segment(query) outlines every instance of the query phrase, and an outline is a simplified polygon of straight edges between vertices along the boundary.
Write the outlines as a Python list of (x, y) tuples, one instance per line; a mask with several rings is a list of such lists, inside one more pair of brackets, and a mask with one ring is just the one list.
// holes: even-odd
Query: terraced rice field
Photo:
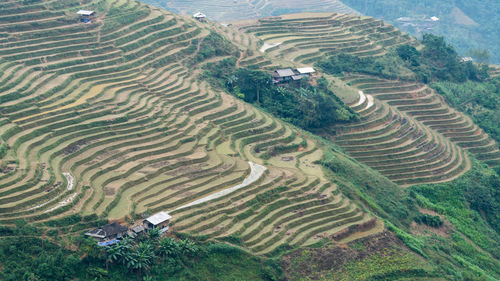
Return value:
[(382, 21), (367, 17), (362, 17), (355, 15), (351, 15), (331, 13), (307, 14), (302, 13), (261, 19), (255, 21), (236, 23), (241, 31), (252, 33), (266, 44), (281, 44), (265, 51), (270, 57), (278, 58), (282, 60), (297, 63), (310, 64), (318, 61), (321, 57), (342, 52), (362, 57), (383, 55), (390, 47), (415, 41), (411, 36), (402, 33), (392, 25), (387, 25)]
[[(448, 181), (460, 176), (470, 168), (467, 152), (474, 154), (477, 158), (491, 165), (500, 165), (500, 152), (497, 144), (465, 115), (449, 107), (443, 99), (426, 86), (410, 82), (385, 80), (365, 75), (352, 74), (344, 78), (344, 82), (352, 88), (359, 90), (359, 95), (347, 103), (362, 116), (360, 122), (351, 125), (333, 128), (332, 139), (356, 159), (379, 171), (393, 181), (402, 185)], [(320, 13), (315, 15), (307, 14), (297, 14), (245, 22), (235, 24), (238, 29), (247, 33), (249, 38), (255, 37), (263, 41), (266, 50), (261, 52), (266, 67), (311, 65), (326, 56), (337, 53), (347, 53), (363, 57), (383, 55), (390, 47), (405, 43), (414, 43), (413, 39), (392, 27), (372, 18), (335, 14)], [(495, 67), (491, 72), (493, 77), (496, 72)]]
[(500, 164), (500, 153), (498, 144), (492, 139), (467, 116), (459, 112), (448, 106), (442, 97), (434, 93), (434, 91), (423, 85), (412, 83), (379, 79), (374, 79), (371, 77), (354, 76), (346, 78), (353, 85), (363, 90), (364, 93), (369, 94), (379, 100), (384, 102), (434, 131), (467, 151), (472, 153), (479, 159), (490, 165), (496, 165)]
[(200, 0), (175, 0), (171, 1), (161, 0), (148, 0), (144, 2), (178, 13), (187, 14), (193, 14), (200, 11), (207, 15), (208, 19), (219, 21), (231, 21), (247, 19), (252, 19), (277, 15), (300, 12), (317, 12), (324, 11), (348, 14), (357, 14), (359, 13), (345, 5), (341, 1), (335, 0), (311, 0), (306, 2), (297, 0)]
[(500, 77), (500, 66), (490, 66), (490, 71), (489, 73), (492, 78), (496, 78)]
[[(18, 219), (45, 221), (73, 214), (96, 214), (105, 218), (117, 219), (145, 212), (172, 211), (174, 230), (214, 237), (240, 235), (246, 247), (257, 253), (267, 253), (284, 242), (296, 245), (310, 244), (325, 236), (370, 219), (366, 214), (344, 197), (324, 176), (320, 166), (313, 163), (322, 157), (322, 150), (301, 132), (257, 109), (211, 87), (196, 77), (200, 69), (194, 67), (192, 60), (204, 38), (210, 33), (208, 26), (134, 1), (122, 0), (69, 1), (56, 0), (40, 3), (2, 2), (0, 6), (0, 129), (2, 151), (0, 162), (0, 222), (10, 223)], [(249, 160), (264, 166), (268, 169), (255, 183), (213, 200), (174, 211), (176, 208), (239, 184), (250, 174)], [(74, 14), (79, 9), (97, 10), (97, 18), (88, 24), (78, 22)], [(86, 224), (78, 224), (72, 231), (84, 228)], [(282, 154), (271, 153), (278, 147)]]

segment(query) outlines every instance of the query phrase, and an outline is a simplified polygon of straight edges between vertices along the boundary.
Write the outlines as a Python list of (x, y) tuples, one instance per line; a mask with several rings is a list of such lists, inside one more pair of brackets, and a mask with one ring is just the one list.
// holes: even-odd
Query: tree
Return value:
[(158, 228), (152, 228), (154, 229), (150, 229), (148, 232), (149, 239), (150, 239), (154, 241), (158, 240), (160, 238), (161, 234), (160, 229)]
[(132, 251), (127, 253), (126, 258), (127, 256), (127, 267), (132, 270), (136, 271), (138, 275), (138, 279), (141, 277), (144, 270), (148, 270), (150, 268), (156, 257), (153, 246), (148, 242), (140, 242)]
[(408, 62), (413, 66), (419, 66), (420, 64), (420, 59), (421, 53), (413, 46), (407, 44), (399, 46), (396, 50), (396, 51), (399, 57)]
[(164, 237), (164, 238), (160, 240), (159, 246), (161, 255), (165, 257), (173, 257), (178, 255), (180, 251), (180, 248), (178, 244), (175, 240), (175, 239), (168, 237)]

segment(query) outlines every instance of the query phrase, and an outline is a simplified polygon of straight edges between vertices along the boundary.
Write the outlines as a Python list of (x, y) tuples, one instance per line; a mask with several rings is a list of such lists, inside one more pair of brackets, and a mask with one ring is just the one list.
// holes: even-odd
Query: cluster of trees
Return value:
[(441, 227), (443, 223), (442, 219), (438, 216), (435, 216), (427, 214), (420, 214), (420, 215), (415, 217), (414, 220), (419, 224), (424, 224), (431, 227), (437, 228)]
[(423, 49), (420, 53), (413, 45), (402, 45), (398, 47), (396, 51), (399, 57), (405, 61), (408, 68), (412, 70), (418, 77), (420, 81), (427, 83), (434, 81), (441, 81), (464, 82), (469, 80), (476, 81), (482, 81), (488, 78), (488, 65), (483, 65), (478, 67), (470, 61), (462, 62), (460, 57), (453, 46), (446, 43), (443, 37), (430, 34), (424, 34), (422, 39)]
[(321, 68), (326, 72), (335, 75), (340, 75), (344, 72), (356, 72), (374, 75), (385, 76), (394, 76), (394, 74), (385, 72), (386, 67), (383, 62), (373, 57), (366, 57), (362, 58), (357, 56), (341, 53), (329, 57), (325, 60), (319, 62), (315, 65)]
[(208, 64), (205, 68), (205, 74), (206, 78), (236, 96), (250, 103), (257, 104), (276, 116), (295, 125), (307, 130), (313, 130), (330, 126), (342, 122), (351, 122), (359, 119), (359, 116), (351, 109), (343, 104), (343, 102), (332, 92), (328, 89), (328, 81), (323, 78), (318, 79), (316, 86), (312, 86), (306, 78), (289, 84), (273, 85), (271, 75), (267, 72), (256, 69), (244, 68), (235, 68), (235, 59), (231, 58), (220, 62)]
[(96, 240), (82, 234), (78, 236), (55, 236), (50, 239), (40, 238), (47, 230), (25, 223), (18, 222), (15, 227), (0, 225), (0, 280), (13, 281), (24, 280), (28, 281), (79, 280), (121, 280), (125, 281), (142, 280), (198, 280), (202, 279), (211, 280), (277, 280), (282, 279), (282, 272), (278, 262), (253, 256), (238, 248), (225, 244), (196, 241), (183, 237), (179, 238), (161, 237), (158, 231), (152, 231), (133, 240), (125, 239), (119, 243), (112, 246), (104, 247), (98, 246)]
[(362, 58), (347, 54), (336, 54), (329, 57), (325, 60), (318, 62), (316, 65), (328, 73), (335, 75), (340, 75), (345, 72), (355, 72), (378, 76), (390, 79), (402, 78), (405, 79), (412, 78), (425, 83), (429, 83), (437, 81), (447, 81), (460, 83), (468, 81), (484, 81), (489, 77), (487, 65), (478, 66), (471, 62), (462, 62), (461, 58), (453, 47), (445, 42), (444, 38), (430, 34), (425, 34), (422, 41), (423, 47), (420, 52), (415, 46), (407, 44), (401, 45), (381, 57), (368, 57)]
[[(105, 252), (97, 248), (97, 258), (106, 260), (106, 267), (110, 263), (114, 266), (121, 267), (131, 272), (135, 272), (140, 280), (144, 273), (148, 272), (154, 264), (168, 264), (175, 272), (175, 268), (183, 263), (183, 259), (196, 257), (201, 248), (195, 243), (188, 239), (182, 239), (178, 240), (166, 236), (161, 239), (159, 229), (152, 229), (146, 235), (140, 236), (134, 240), (126, 238), (119, 243), (105, 248)], [(95, 245), (95, 241), (89, 241), (92, 243)]]
[(220, 56), (237, 55), (238, 50), (232, 43), (225, 39), (217, 33), (212, 31), (209, 35), (203, 38), (202, 41), (195, 40), (194, 44), (197, 44), (198, 51), (195, 56), (195, 62), (200, 62), (205, 60), (216, 56)]

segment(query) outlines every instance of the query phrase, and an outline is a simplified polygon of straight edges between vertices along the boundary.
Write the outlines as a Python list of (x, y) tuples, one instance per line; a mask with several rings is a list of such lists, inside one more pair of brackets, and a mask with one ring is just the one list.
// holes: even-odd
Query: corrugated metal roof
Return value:
[(152, 216), (147, 218), (146, 220), (154, 225), (157, 225), (170, 219), (172, 217), (166, 212), (160, 212), (156, 214), (155, 214)]
[(196, 18), (205, 18), (206, 16), (206, 15), (200, 12), (198, 12), (194, 14), (193, 17)]
[(307, 67), (303, 68), (297, 68), (297, 71), (301, 74), (308, 74), (313, 73), (316, 71), (311, 67)]
[(276, 69), (276, 73), (280, 76), (278, 77), (288, 77), (293, 76), (296, 74), (290, 69), (279, 69), (277, 71)]
[(80, 10), (76, 13), (79, 15), (90, 16), (94, 14), (95, 13), (94, 11), (86, 10)]

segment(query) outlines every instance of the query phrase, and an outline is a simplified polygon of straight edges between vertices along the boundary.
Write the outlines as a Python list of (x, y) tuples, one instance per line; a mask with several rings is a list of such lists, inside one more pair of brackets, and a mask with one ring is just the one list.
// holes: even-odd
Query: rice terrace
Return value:
[[(252, 14), (242, 21), (236, 13), (231, 23), (217, 23), (200, 12), (222, 10), (206, 1), (172, 1), (165, 7), (188, 14), (182, 15), (133, 0), (12, 0), (0, 2), (0, 241), (18, 235), (64, 244), (65, 251), (80, 251), (84, 233), (97, 233), (119, 223), (134, 238), (155, 214), (168, 214), (164, 230), (169, 239), (190, 239), (201, 245), (226, 245), (264, 268), (280, 268), (274, 277), (213, 276), (205, 280), (229, 280), (236, 277), (251, 280), (364, 280), (355, 267), (383, 261), (392, 264), (370, 273), (384, 281), (391, 276), (454, 279), (453, 268), (494, 279), (499, 276), (499, 237), (488, 217), (498, 211), (483, 208), (465, 218), (430, 197), (433, 189), (447, 190), (448, 185), (474, 175), (476, 181), (496, 185), (500, 154), (497, 136), (470, 113), (453, 106), (430, 82), (422, 81), (414, 65), (403, 66), (395, 52), (403, 47), (425, 54), (427, 44), (377, 19), (366, 17), (338, 1), (315, 1), (317, 6), (326, 5), (335, 12), (310, 12), (275, 16), (284, 7), (271, 1), (220, 1), (242, 13), (251, 4)], [(120, 275), (118, 258), (105, 261), (108, 274), (82, 269), (66, 280), (118, 280), (112, 278), (167, 278), (152, 272), (164, 261), (152, 258), (148, 266), (132, 268), (133, 276)], [(487, 257), (477, 263), (447, 249), (429, 246), (431, 237), (445, 244), (466, 246), (470, 257)], [(476, 219), (488, 231), (480, 235), (463, 226)], [(338, 264), (338, 268), (322, 264), (316, 274), (308, 260), (319, 259)], [(121, 234), (101, 239), (100, 250), (120, 241)], [(87, 251), (78, 256), (96, 267), (100, 258)], [(500, 67), (490, 66), (487, 81), (496, 81)], [(349, 63), (371, 70), (347, 69), (341, 60), (357, 60)], [(204, 271), (184, 260), (184, 266), (196, 275)], [(192, 280), (174, 270), (168, 280)], [(429, 216), (441, 222), (436, 231), (426, 223)], [(0, 279), (16, 280), (18, 275), (4, 273)], [(452, 235), (431, 236), (446, 228)], [(200, 2), (198, 17), (191, 2)], [(445, 270), (435, 265), (447, 258)], [(33, 227), (33, 233), (24, 232), (22, 225)], [(424, 223), (428, 228), (425, 236), (420, 234)], [(314, 117), (326, 110), (325, 117)]]

